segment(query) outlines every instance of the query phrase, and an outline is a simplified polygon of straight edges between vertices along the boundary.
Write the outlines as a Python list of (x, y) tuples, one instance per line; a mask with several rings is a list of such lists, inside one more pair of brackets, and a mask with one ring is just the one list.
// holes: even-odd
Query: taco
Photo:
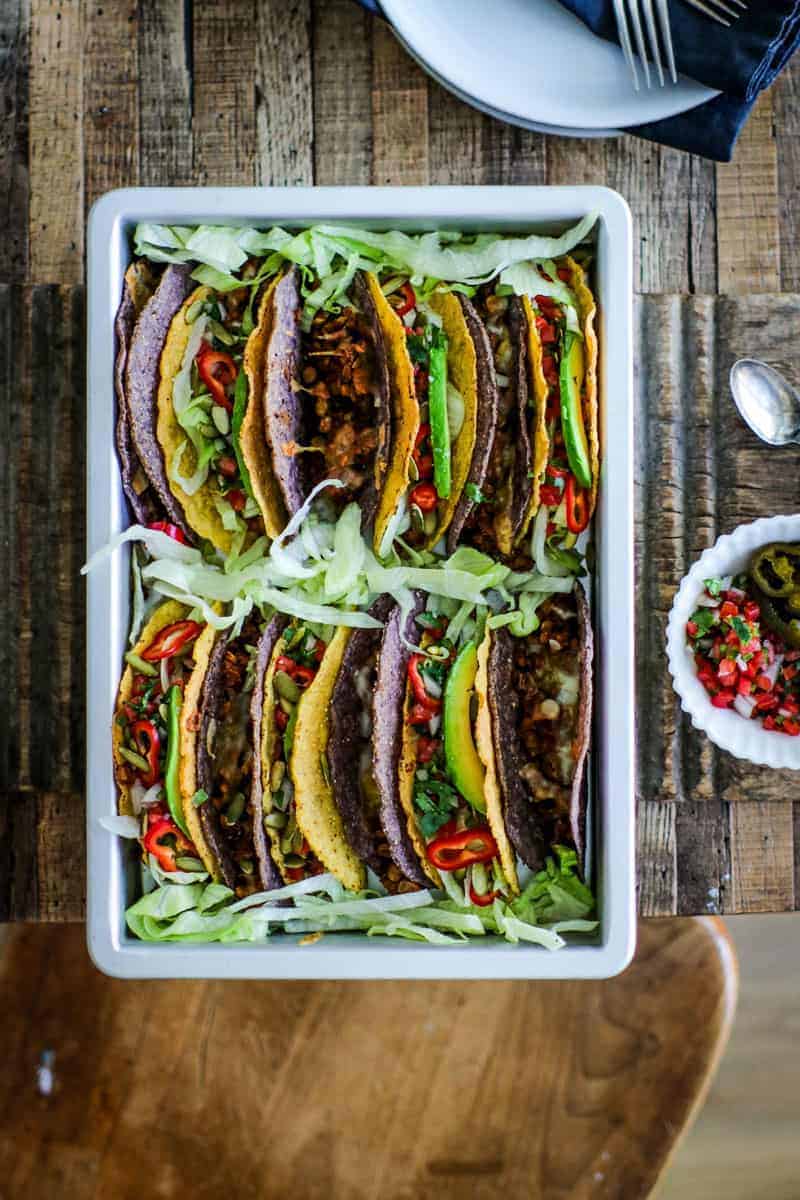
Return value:
[(225, 553), (266, 530), (275, 537), (282, 527), (272, 517), (279, 501), (267, 458), (261, 397), (264, 382), (266, 347), (272, 320), (271, 296), (278, 278), (264, 287), (253, 325), (252, 286), (218, 294), (208, 287), (192, 288), (187, 267), (167, 266), (149, 301), (142, 298), (155, 282), (144, 264), (134, 263), (126, 274), (125, 290), (116, 321), (118, 347), (115, 377), (118, 403), (117, 443), (124, 489), (137, 519), (151, 525), (156, 517), (177, 525), (186, 540), (206, 539)]
[(504, 871), (500, 850), (506, 840), (499, 809), (487, 806), (486, 772), (478, 752), (473, 707), (477, 667), (476, 641), (463, 638), (454, 646), (445, 635), (445, 620), (425, 611), (416, 618), (422, 632), (421, 653), (412, 653), (407, 662), (401, 745), (397, 775), (400, 800), (410, 841), (429, 881), (452, 892), (455, 886), (473, 905), (488, 906), (496, 896), (510, 893), (512, 882)]
[(491, 554), (510, 555), (525, 531), (531, 513), (537, 502), (537, 486), (546, 450), (531, 404), (529, 380), (529, 320), (522, 300), (519, 296), (498, 294), (493, 283), (480, 287), (474, 298), (474, 310), (484, 329), (490, 353), (490, 371), (497, 390), (497, 414), (491, 433), (487, 465), (479, 493), (472, 493), (473, 508), (459, 514), (452, 531), (450, 549), (454, 550), (457, 537), (463, 533), (465, 540)]
[(409, 282), (385, 296), (375, 281), (376, 303), (389, 348), (398, 425), (389, 479), (379, 509), (375, 541), (376, 551), (386, 555), (395, 536), (401, 536), (406, 546), (417, 551), (434, 547), (455, 521), (455, 538), (482, 491), (497, 417), (498, 398), (485, 331), (467, 297), (447, 292), (435, 292), (426, 304), (419, 302)]
[(201, 688), (197, 712), (196, 768), (196, 792), (183, 797), (186, 820), (192, 837), (213, 875), (241, 896), (279, 886), (282, 879), (271, 857), (268, 841), (264, 831), (261, 780), (259, 761), (264, 678), (272, 651), (285, 625), (285, 618), (275, 617), (260, 631), (260, 621), (251, 613), (235, 638), (220, 637), (212, 650)]
[(513, 637), (506, 628), (488, 629), (482, 652), (487, 669), (483, 684), (479, 689), (479, 748), (487, 770), (489, 809), (500, 808), (505, 829), (519, 858), (535, 872), (543, 867), (546, 854), (552, 845), (572, 845), (583, 863), (586, 816), (585, 764), (591, 733), (593, 640), (588, 606), (583, 588), (577, 582), (572, 593), (551, 595), (538, 609), (539, 627), (527, 637)]
[(594, 328), (596, 306), (583, 267), (568, 256), (556, 267), (559, 279), (568, 289), (575, 304), (541, 295), (522, 298), (528, 322), (530, 362), (537, 436), (542, 440), (544, 455), (537, 456), (536, 481), (539, 486), (538, 501), (531, 510), (547, 509), (547, 516), (540, 518), (548, 530), (548, 548), (568, 552), (590, 521), (595, 506), (599, 473), (599, 451), (597, 409), (597, 340)]
[(342, 486), (328, 491), (327, 499), (337, 510), (353, 500), (359, 503), (364, 531), (372, 527), (390, 467), (395, 419), (385, 332), (376, 307), (382, 298), (375, 279), (358, 271), (347, 294), (335, 312), (318, 310), (307, 329), (301, 329), (301, 302), (298, 268), (291, 268), (279, 281), (273, 292), (264, 397), (264, 415), (267, 451), (275, 483), (276, 501), (271, 515), (279, 528), (302, 507), (313, 488), (324, 479), (337, 479)]
[[(400, 638), (401, 613), (391, 596), (383, 595), (372, 606), (369, 613), (385, 626), (381, 629), (355, 629), (350, 635), (328, 697), (329, 730), (326, 750), (331, 789), (349, 844), (363, 863), (370, 867), (389, 893), (414, 891), (428, 882), (408, 836), (400, 802), (397, 772), (401, 747), (403, 682), (409, 653)], [(413, 615), (422, 607), (418, 600)]]
[(260, 798), (263, 825), (272, 859), (283, 882), (292, 883), (330, 870), (347, 886), (357, 890), (364, 882), (364, 869), (347, 843), (340, 818), (331, 797), (327, 763), (317, 740), (327, 738), (328, 707), (319, 703), (320, 694), (327, 691), (339, 665), (348, 630), (340, 630), (329, 645), (303, 623), (295, 620), (284, 626), (275, 641), (263, 677), (263, 699), (258, 747)]
[(149, 618), (133, 650), (126, 654), (126, 665), (119, 688), (112, 731), (113, 760), (120, 813), (143, 818), (142, 846), (145, 860), (165, 872), (204, 870), (205, 856), (191, 834), (182, 790), (187, 758), (193, 754), (185, 724), (186, 699), (200, 686), (214, 639), (214, 630), (190, 619), (188, 608), (169, 600), (158, 607)]

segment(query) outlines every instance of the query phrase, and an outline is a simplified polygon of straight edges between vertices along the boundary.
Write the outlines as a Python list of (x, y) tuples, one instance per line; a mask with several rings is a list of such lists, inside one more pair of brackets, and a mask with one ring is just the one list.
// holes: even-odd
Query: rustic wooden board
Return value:
[[(638, 491), (640, 650), (639, 681), (652, 719), (640, 729), (640, 908), (647, 913), (726, 911), (800, 905), (800, 801), (789, 819), (790, 778), (751, 770), (713, 752), (680, 718), (660, 662), (651, 668), (672, 591), (684, 568), (719, 531), (762, 512), (797, 508), (791, 468), (761, 487), (765, 454), (727, 414), (726, 363), (740, 351), (763, 354), (798, 374), (793, 337), (797, 297), (756, 297), (752, 293), (800, 288), (800, 242), (796, 198), (800, 182), (799, 59), (761, 102), (729, 168), (630, 138), (584, 141), (556, 139), (508, 127), (466, 107), (424, 76), (384, 27), (348, 0), (232, 0), (210, 7), (169, 0), (129, 0), (91, 7), (78, 0), (10, 0), (0, 7), (0, 191), (5, 231), (0, 247), (2, 402), (8, 436), (0, 450), (5, 590), (0, 597), (0, 659), (13, 686), (0, 700), (0, 790), (5, 836), (0, 843), (0, 915), (77, 918), (82, 910), (82, 591), (75, 573), (82, 554), (82, 320), (83, 220), (91, 200), (108, 188), (133, 184), (325, 183), (607, 183), (624, 192), (635, 214), (637, 288), (644, 293), (686, 292), (694, 297), (653, 296), (640, 303), (637, 320), (646, 356), (639, 357)], [(55, 843), (73, 833), (75, 859), (59, 872)]]
[[(81, 928), (17, 928), (0, 951), (4, 1070), (0, 1082), (0, 1170), (4, 1195), (46, 1200), (61, 1192), (71, 1200), (139, 1200), (143, 1168), (132, 1148), (146, 1147), (148, 1185), (158, 1197), (216, 1199), (235, 1178), (239, 1192), (268, 1198), (298, 1193), (307, 1200), (432, 1197), (489, 1200), (498, 1195), (529, 1195), (544, 1200), (647, 1196), (713, 1076), (731, 1026), (736, 992), (736, 962), (721, 922), (674, 920), (642, 923), (636, 960), (620, 978), (603, 983), (380, 983), (126, 982), (104, 978), (89, 964)], [(51, 1051), (54, 1087), (50, 1097), (33, 1091), (34, 1072), (44, 1049)], [(280, 1153), (271, 1133), (280, 1121)]]

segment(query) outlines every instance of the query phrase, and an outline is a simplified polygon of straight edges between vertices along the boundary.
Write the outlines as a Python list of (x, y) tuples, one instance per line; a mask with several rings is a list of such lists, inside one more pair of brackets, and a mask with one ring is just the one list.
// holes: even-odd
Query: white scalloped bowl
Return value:
[(685, 626), (697, 604), (705, 579), (735, 574), (745, 569), (755, 551), (760, 547), (773, 542), (800, 542), (800, 515), (762, 518), (738, 527), (730, 534), (723, 535), (703, 553), (683, 579), (676, 595), (667, 623), (667, 657), (674, 688), (694, 727), (702, 731), (719, 747), (737, 757), (759, 765), (800, 770), (800, 738), (764, 729), (758, 721), (745, 719), (733, 710), (715, 708), (697, 676), (693, 656), (686, 642)]

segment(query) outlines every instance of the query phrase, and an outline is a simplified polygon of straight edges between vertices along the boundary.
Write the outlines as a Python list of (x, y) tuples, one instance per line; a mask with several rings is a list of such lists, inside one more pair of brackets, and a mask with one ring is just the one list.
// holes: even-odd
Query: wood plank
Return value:
[(615, 188), (626, 198), (633, 212), (635, 237), (634, 285), (640, 292), (712, 292), (716, 291), (713, 165), (686, 154), (629, 136), (617, 138), (580, 140), (549, 138), (547, 142), (547, 182), (551, 184), (601, 183)]
[(258, 16), (259, 6), (252, 0), (233, 0), (228, 5), (193, 5), (193, 158), (194, 182), (201, 186), (246, 186), (256, 183), (256, 150), (255, 92)]
[(138, 9), (139, 129), (139, 179), (143, 186), (184, 185), (193, 182), (192, 78), (191, 73), (193, 52), (191, 24), (185, 20), (185, 12), (191, 15), (192, 5), (184, 5), (183, 0), (139, 0)]
[(674, 803), (640, 800), (637, 807), (638, 910), (645, 917), (672, 915), (676, 910), (678, 899), (677, 887), (678, 881), (677, 870), (676, 807)]
[(733, 909), (738, 912), (777, 912), (794, 909), (793, 807), (786, 800), (740, 803), (732, 806), (731, 841)]
[(705, 913), (713, 915), (735, 910), (731, 893), (731, 805), (713, 796), (699, 800), (688, 798), (676, 806), (676, 820), (675, 837), (680, 850), (677, 856), (677, 912), (685, 915)]
[(426, 185), (430, 176), (430, 154), (428, 130), (428, 78), (405, 52), (384, 22), (378, 20), (373, 23), (372, 117), (373, 125), (373, 148), (372, 183), (379, 185)]
[(800, 191), (800, 59), (795, 55), (772, 88), (774, 111), (774, 129), (777, 163), (780, 237), (780, 286), (783, 291), (800, 291), (800, 216), (796, 199)]
[(317, 0), (313, 7), (313, 92), (314, 102), (313, 125), (314, 182), (321, 185), (368, 185), (371, 173), (372, 137), (371, 89), (372, 84), (371, 39), (372, 20), (368, 15), (350, 0)]
[(490, 182), (486, 175), (487, 164), (484, 152), (485, 127), (489, 121), (481, 113), (460, 101), (431, 79), (428, 84), (428, 95), (430, 180), (431, 184), (456, 185), (471, 185)]
[[(173, 1197), (179, 1190), (212, 1200), (233, 1176), (244, 1191), (281, 1195), (302, 1180), (303, 1197), (436, 1197), (534, 1195), (540, 1200), (646, 1196), (713, 1076), (731, 1025), (736, 987), (734, 959), (724, 930), (713, 922), (642, 922), (635, 964), (616, 980), (584, 983), (305, 983), (122, 981), (103, 978), (89, 963), (80, 928), (15, 929), (0, 960), (0, 991), (8, 1049), (0, 1082), (0, 1172), (9, 1195), (45, 1200), (60, 1190), (74, 1200), (106, 1196), (130, 1200), (141, 1190), (141, 1165), (131, 1147), (146, 1146), (153, 1193)], [(33, 1091), (34, 1073), (44, 1049), (51, 1051), (54, 1089), (49, 1099)], [(252, 1136), (274, 1113), (289, 1113), (276, 1156), (273, 1138)], [(180, 1129), (203, 1130), (175, 1165)], [(218, 1121), (220, 1093), (228, 1097), (225, 1122)]]
[(0, 688), (0, 793), (7, 796), (16, 785), (22, 769), (23, 748), (21, 731), (25, 722), (25, 690), (21, 667), (21, 634), (27, 600), (27, 590), (24, 585), (25, 573), (29, 563), (29, 543), (27, 537), (20, 538), (21, 525), (27, 518), (27, 508), (22, 499), (25, 494), (26, 463), (30, 453), (33, 406), (19, 403), (20, 395), (30, 396), (30, 364), (29, 341), (27, 337), (29, 294), (20, 286), (0, 285), (0, 419), (7, 436), (0, 440), (0, 546), (2, 550), (1, 568), (6, 584), (0, 591), (0, 670), (4, 679), (15, 682), (13, 687)]
[(31, 0), (30, 110), (29, 129), (30, 159), (30, 278), (33, 283), (78, 284), (83, 276), (84, 220), (84, 195), (82, 128), (82, 57), (83, 29), (81, 0)]
[(3, 118), (0, 124), (0, 211), (3, 215), (3, 236), (0, 246), (0, 278), (5, 282), (21, 282), (26, 279), (28, 267), (28, 95), (30, 0), (8, 0), (0, 8), (0, 110)]
[(778, 209), (778, 180), (776, 143), (774, 134), (772, 92), (762, 93), (739, 139), (731, 164), (717, 164), (718, 260), (718, 284), (720, 293), (764, 292), (779, 291), (781, 278)]
[[(263, 185), (283, 185), (311, 184), (313, 180), (313, 102), (310, 31), (310, 0), (295, 0), (288, 4), (283, 0), (262, 0), (257, 6), (256, 42), (257, 46), (256, 116), (257, 128), (257, 147), (256, 182)], [(340, 72), (344, 69), (346, 57), (340, 59)]]
[(86, 35), (83, 47), (84, 94), (83, 99), (84, 123), (83, 128), (85, 192), (87, 210), (96, 198), (112, 188), (137, 185), (139, 160), (138, 139), (139, 104), (138, 49), (138, 14), (136, 0), (108, 4), (94, 2), (86, 8)]

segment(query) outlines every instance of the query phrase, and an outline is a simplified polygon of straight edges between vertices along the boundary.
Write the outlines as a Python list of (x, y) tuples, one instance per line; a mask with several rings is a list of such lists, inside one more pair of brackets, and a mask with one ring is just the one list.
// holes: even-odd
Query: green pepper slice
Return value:
[(241, 447), (240, 438), (241, 428), (246, 414), (248, 401), (248, 379), (242, 364), (236, 379), (234, 395), (234, 403), (231, 421), (231, 439), (234, 453), (245, 492), (250, 498), (254, 499), (253, 487)]
[(182, 704), (182, 692), (178, 686), (172, 685), (167, 695), (167, 753), (164, 780), (166, 796), (170, 813), (176, 825), (186, 836), (190, 836), (183, 816), (179, 776), (180, 746), (180, 716)]
[(434, 467), (434, 486), (440, 499), (448, 499), (451, 491), (451, 447), (447, 405), (447, 341), (443, 333), (437, 330), (434, 335), (430, 349), (428, 370), (429, 376), (428, 399)]
[(790, 646), (796, 649), (800, 648), (800, 619), (794, 618), (785, 618), (779, 608), (775, 598), (767, 595), (760, 589), (757, 598), (761, 612), (761, 621), (773, 632), (777, 634)]
[(774, 543), (761, 548), (751, 560), (750, 575), (762, 592), (771, 597), (786, 597), (800, 590), (800, 545)]

